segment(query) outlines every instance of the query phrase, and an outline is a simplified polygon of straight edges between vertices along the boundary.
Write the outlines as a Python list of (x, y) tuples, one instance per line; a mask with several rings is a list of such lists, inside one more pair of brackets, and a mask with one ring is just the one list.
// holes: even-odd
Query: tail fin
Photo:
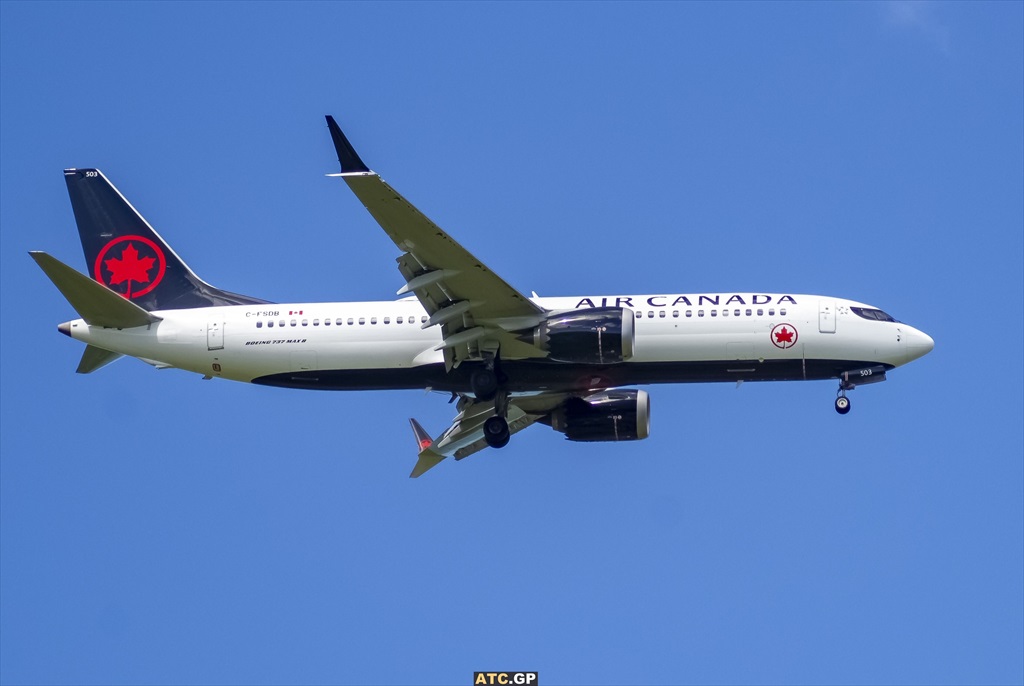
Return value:
[(181, 309), (229, 305), (262, 304), (266, 301), (221, 290), (209, 285), (196, 276), (98, 169), (66, 169), (64, 173), (85, 256), (91, 277), (146, 310)]

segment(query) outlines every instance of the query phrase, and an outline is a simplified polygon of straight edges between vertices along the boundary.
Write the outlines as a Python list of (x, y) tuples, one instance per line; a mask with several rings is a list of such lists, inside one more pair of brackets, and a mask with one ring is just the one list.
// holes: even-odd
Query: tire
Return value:
[(848, 414), (851, 408), (851, 404), (848, 398), (844, 397), (840, 397), (836, 399), (835, 408), (838, 413), (842, 415)]
[(492, 370), (486, 369), (477, 369), (472, 374), (470, 378), (471, 389), (475, 397), (480, 401), (487, 401), (494, 398), (498, 389), (498, 383), (496, 375)]

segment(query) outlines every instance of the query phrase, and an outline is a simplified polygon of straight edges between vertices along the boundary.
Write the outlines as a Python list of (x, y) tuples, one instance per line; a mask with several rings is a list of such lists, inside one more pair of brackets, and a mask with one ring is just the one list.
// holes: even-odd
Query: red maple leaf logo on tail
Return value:
[(106, 267), (111, 273), (109, 284), (113, 285), (127, 282), (127, 290), (123, 297), (131, 299), (132, 282), (140, 283), (146, 283), (150, 281), (149, 271), (153, 268), (155, 261), (153, 257), (145, 257), (140, 259), (138, 251), (130, 241), (121, 253), (121, 258), (112, 258), (105, 260)]

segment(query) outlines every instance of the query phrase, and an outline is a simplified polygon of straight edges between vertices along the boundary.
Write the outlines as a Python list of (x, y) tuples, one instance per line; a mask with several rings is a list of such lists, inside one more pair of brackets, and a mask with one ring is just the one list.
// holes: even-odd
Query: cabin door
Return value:
[(833, 301), (829, 300), (821, 300), (819, 304), (819, 331), (822, 333), (836, 333), (836, 328), (835, 305)]
[(218, 350), (224, 348), (223, 322), (214, 321), (208, 323), (207, 330), (208, 346), (208, 350)]

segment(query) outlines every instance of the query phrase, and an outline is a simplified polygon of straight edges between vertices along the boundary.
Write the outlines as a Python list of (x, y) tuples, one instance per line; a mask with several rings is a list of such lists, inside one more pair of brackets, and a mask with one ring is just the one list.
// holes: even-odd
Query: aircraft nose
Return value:
[(66, 336), (71, 336), (71, 322), (66, 322), (58, 325), (58, 331)]
[(934, 347), (934, 340), (924, 332), (911, 328), (907, 336), (906, 346), (908, 362), (922, 357), (932, 351)]

